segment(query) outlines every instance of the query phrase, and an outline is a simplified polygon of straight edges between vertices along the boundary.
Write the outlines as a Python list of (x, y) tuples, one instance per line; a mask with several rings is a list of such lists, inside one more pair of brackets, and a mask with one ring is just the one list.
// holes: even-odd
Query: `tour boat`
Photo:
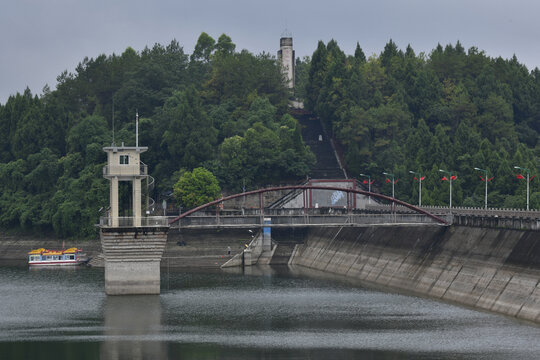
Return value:
[(71, 248), (64, 250), (49, 250), (42, 248), (38, 248), (40, 249), (33, 250), (28, 253), (28, 264), (32, 266), (36, 265), (43, 266), (58, 265), (56, 266), (80, 265), (88, 262), (89, 259), (82, 253), (82, 249), (75, 248)]

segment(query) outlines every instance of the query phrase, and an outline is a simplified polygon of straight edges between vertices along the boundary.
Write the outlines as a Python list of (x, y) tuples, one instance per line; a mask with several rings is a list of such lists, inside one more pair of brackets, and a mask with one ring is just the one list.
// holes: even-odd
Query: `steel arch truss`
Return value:
[(359, 189), (350, 189), (332, 186), (302, 185), (293, 185), (287, 186), (265, 188), (231, 195), (210, 202), (187, 211), (181, 214), (177, 217), (168, 222), (172, 224), (196, 212), (212, 206), (217, 205), (225, 201), (244, 196), (255, 195), (259, 195), (261, 200), (261, 207), (262, 205), (262, 193), (285, 190), (319, 190), (340, 191), (368, 196), (388, 201), (394, 204), (403, 206), (421, 214), (425, 215), (439, 223), (444, 225), (448, 225), (447, 221), (420, 208), (400, 200), (382, 194), (370, 192)]

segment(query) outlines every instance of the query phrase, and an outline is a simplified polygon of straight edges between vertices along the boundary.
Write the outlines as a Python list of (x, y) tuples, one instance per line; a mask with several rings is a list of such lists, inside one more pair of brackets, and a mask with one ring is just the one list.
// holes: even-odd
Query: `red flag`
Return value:
[(397, 183), (399, 179), (396, 179), (394, 182), (395, 185)]
[(516, 177), (518, 178), (516, 179), (525, 179), (525, 178), (522, 174), (518, 174)]
[(415, 175), (414, 180), (417, 180), (418, 182), (418, 179)]
[(368, 184), (368, 181), (366, 180), (363, 181), (364, 184)]
[(424, 176), (420, 178), (420, 181), (423, 181), (425, 178), (425, 176)]
[(373, 180), (369, 183), (372, 184), (376, 181), (374, 180)]
[(391, 181), (387, 178), (385, 182), (386, 183), (390, 183)]
[(494, 177), (490, 177), (492, 178), (487, 179), (488, 182), (494, 179)]
[(536, 175), (534, 175), (530, 178), (529, 182), (530, 182), (534, 179)]
[(485, 180), (481, 175), (480, 177), (483, 182), (485, 182)]
[(457, 176), (453, 175), (452, 177), (451, 175), (451, 180), (456, 180), (457, 178)]
[(445, 177), (444, 177), (440, 180), (444, 181), (448, 181), (449, 180)]

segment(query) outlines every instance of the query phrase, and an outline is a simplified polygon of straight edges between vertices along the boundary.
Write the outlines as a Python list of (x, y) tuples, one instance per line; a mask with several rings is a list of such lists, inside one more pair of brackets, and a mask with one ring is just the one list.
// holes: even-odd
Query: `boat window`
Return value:
[(46, 260), (51, 260), (52, 258), (52, 256), (46, 256)]
[(74, 255), (68, 255), (68, 259), (73, 260), (74, 259)]

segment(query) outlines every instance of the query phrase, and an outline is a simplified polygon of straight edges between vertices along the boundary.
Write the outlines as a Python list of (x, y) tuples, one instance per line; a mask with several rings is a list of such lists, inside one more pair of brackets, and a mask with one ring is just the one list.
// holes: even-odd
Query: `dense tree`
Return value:
[[(312, 57), (305, 97), (306, 103), (325, 123), (344, 153), (345, 165), (353, 176), (360, 173), (376, 173), (392, 170), (401, 178), (406, 177), (409, 170), (426, 172), (424, 204), (439, 205), (448, 203), (448, 184), (440, 181), (440, 168), (459, 173), (459, 178), (454, 185), (453, 203), (457, 205), (467, 204), (481, 206), (483, 199), (480, 195), (483, 183), (473, 169), (477, 167), (489, 170), (494, 178), (490, 184), (490, 206), (503, 206), (517, 203), (516, 199), (523, 198), (523, 182), (517, 182), (511, 168), (518, 164), (527, 164), (535, 173), (539, 172), (538, 159), (540, 93), (538, 69), (530, 72), (514, 58), (508, 60), (490, 58), (474, 47), (466, 51), (460, 43), (444, 46), (439, 45), (428, 55), (415, 53), (410, 44), (403, 53), (391, 39), (379, 56), (373, 56), (366, 60), (358, 43), (353, 56), (344, 56), (334, 40), (326, 45), (320, 41)], [(401, 180), (396, 195), (413, 202), (417, 201), (416, 183)], [(384, 192), (388, 192), (388, 184), (376, 183)], [(538, 195), (533, 185), (531, 198)]]
[[(140, 113), (139, 143), (150, 148), (143, 156), (158, 184), (154, 198), (168, 193), (179, 178), (178, 168), (191, 173), (200, 166), (210, 169), (223, 189), (233, 191), (280, 182), (295, 181), (306, 176), (316, 159), (302, 141), (299, 123), (288, 114), (288, 93), (278, 61), (267, 53), (255, 55), (246, 50), (237, 51), (231, 38), (223, 34), (216, 40), (202, 32), (191, 56), (174, 40), (168, 45), (155, 44), (138, 52), (129, 47), (120, 55), (100, 55), (82, 60), (72, 73), (64, 72), (58, 76), (56, 90), (45, 88), (41, 96), (35, 96), (27, 89), (0, 106), (0, 227), (43, 232), (51, 231), (60, 236), (94, 237), (100, 208), (108, 206), (108, 182), (101, 177), (105, 158), (102, 147), (111, 143), (133, 145), (135, 140), (135, 111)], [(353, 55), (346, 55), (332, 39), (326, 44), (320, 41), (311, 58), (297, 59), (297, 96), (322, 119), (327, 130), (337, 143), (350, 174), (392, 172), (400, 179), (395, 194), (406, 201), (417, 202), (417, 185), (407, 171), (420, 171), (426, 175), (423, 191), (423, 204), (439, 205), (448, 203), (448, 183), (440, 180), (440, 168), (456, 172), (454, 205), (483, 205), (482, 182), (474, 167), (486, 168), (494, 178), (490, 184), (490, 206), (524, 206), (526, 183), (516, 178), (515, 166), (527, 167), (537, 175), (540, 152), (540, 70), (530, 72), (516, 59), (491, 58), (474, 47), (466, 51), (461, 44), (438, 46), (429, 54), (415, 53), (410, 45), (403, 52), (391, 39), (380, 54), (366, 58), (358, 43)], [(531, 181), (531, 207), (540, 208), (540, 181)], [(374, 189), (388, 193), (389, 187), (376, 179)]]
[(211, 55), (215, 49), (215, 40), (206, 33), (204, 31), (199, 37), (194, 49), (193, 53), (191, 55), (191, 61), (200, 61), (209, 62)]
[(192, 87), (182, 92), (175, 93), (173, 97), (169, 98), (163, 108), (159, 120), (168, 125), (163, 134), (163, 139), (162, 144), (167, 150), (168, 155), (184, 166), (190, 169), (211, 158), (212, 154), (212, 150), (217, 140), (217, 130), (213, 127), (209, 117), (203, 109), (202, 100), (194, 87)]
[[(5, 135), (0, 138), (0, 227), (43, 232), (50, 231), (60, 236), (96, 237), (99, 208), (107, 208), (109, 183), (101, 176), (106, 157), (101, 147), (112, 144), (133, 146), (135, 141), (135, 112), (139, 113), (139, 143), (150, 148), (141, 159), (148, 163), (150, 172), (157, 180), (157, 187), (153, 197), (159, 201), (159, 197), (170, 192), (179, 177), (178, 168), (187, 173), (198, 174), (201, 165), (215, 172), (221, 188), (235, 192), (245, 185), (251, 187), (286, 178), (295, 179), (305, 177), (314, 161), (313, 155), (303, 143), (298, 122), (286, 115), (289, 96), (276, 58), (266, 54), (254, 55), (245, 50), (239, 52), (229, 36), (222, 34), (216, 42), (209, 34), (201, 33), (192, 55), (187, 55), (175, 39), (167, 45), (156, 44), (139, 52), (129, 47), (120, 55), (101, 55), (81, 60), (73, 73), (62, 72), (55, 91), (45, 88), (41, 97), (35, 96), (28, 90), (9, 98), (6, 104), (0, 105), (0, 131)], [(259, 171), (269, 175), (259, 177)]]
[(214, 200), (218, 198), (221, 191), (217, 179), (211, 172), (204, 168), (198, 167), (190, 171), (186, 171), (182, 174), (173, 188), (175, 198), (179, 204), (187, 208), (193, 208)]

